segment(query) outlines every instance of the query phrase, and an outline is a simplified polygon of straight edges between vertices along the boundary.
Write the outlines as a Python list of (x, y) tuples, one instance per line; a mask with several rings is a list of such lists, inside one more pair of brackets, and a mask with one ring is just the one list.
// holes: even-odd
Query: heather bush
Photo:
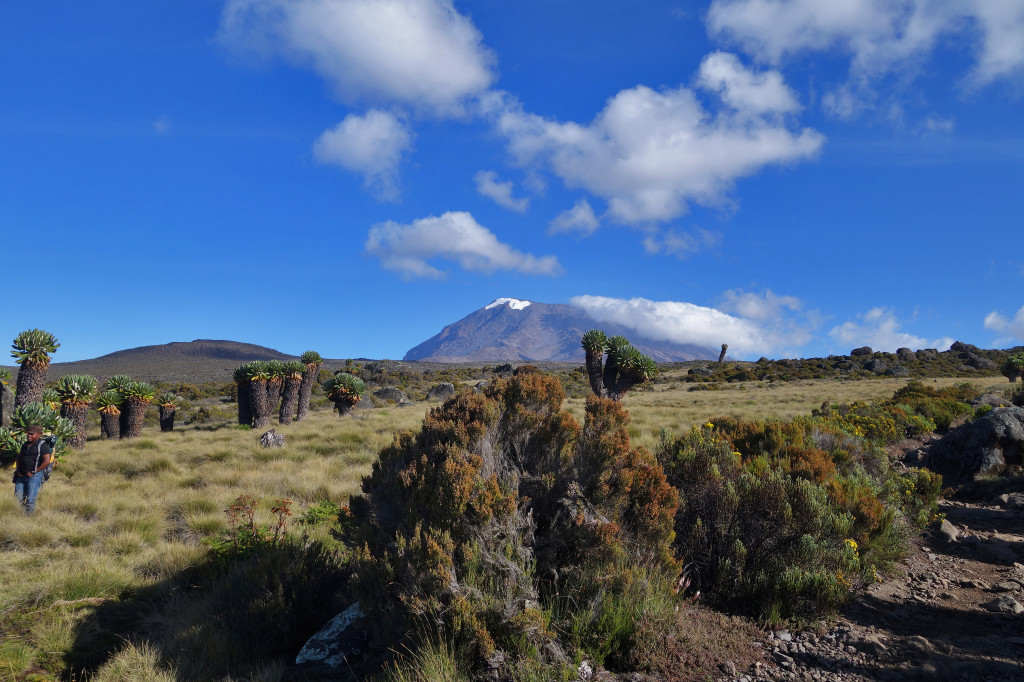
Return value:
[(462, 392), (428, 413), (419, 433), (402, 433), (381, 453), (361, 491), (340, 514), (341, 535), (354, 551), (355, 591), (367, 611), (378, 642), (395, 642), (411, 630), (450, 643), (473, 671), (488, 668), (508, 677), (526, 660), (559, 678), (567, 660), (577, 655), (611, 663), (629, 647), (635, 627), (634, 618), (657, 593), (665, 597), (678, 567), (669, 550), (677, 497), (651, 453), (629, 446), (627, 413), (611, 399), (590, 397), (582, 426), (561, 407), (564, 394), (556, 378), (531, 371), (493, 381), (482, 394)]

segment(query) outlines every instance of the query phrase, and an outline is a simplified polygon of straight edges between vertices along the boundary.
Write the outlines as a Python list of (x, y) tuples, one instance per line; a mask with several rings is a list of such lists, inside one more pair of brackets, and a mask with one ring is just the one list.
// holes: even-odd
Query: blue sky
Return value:
[(330, 357), (398, 357), (448, 324), (500, 297), (581, 304), (596, 316), (662, 339), (729, 347), (737, 358), (821, 356), (868, 344), (877, 349), (945, 347), (955, 339), (991, 348), (1024, 344), (1024, 180), (1024, 3), (977, 0), (714, 0), (705, 3), (581, 0), (207, 0), (72, 2), (7, 3), (0, 13), (0, 224), (9, 268), (0, 339), (37, 326), (55, 333), (62, 343), (55, 362), (87, 358), (134, 346), (211, 337), (247, 341), (294, 353), (313, 348)]

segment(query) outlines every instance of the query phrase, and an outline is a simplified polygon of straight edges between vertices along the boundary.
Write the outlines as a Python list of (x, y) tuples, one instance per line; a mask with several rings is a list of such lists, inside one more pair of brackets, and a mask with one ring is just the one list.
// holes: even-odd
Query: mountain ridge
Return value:
[(493, 302), (446, 326), (437, 334), (409, 350), (403, 357), (403, 361), (461, 362), (584, 362), (584, 354), (580, 342), (584, 331), (595, 328), (605, 331), (609, 336), (620, 335), (627, 337), (632, 345), (658, 362), (669, 362), (695, 360), (717, 360), (721, 349), (689, 344), (679, 344), (647, 338), (621, 325), (599, 322), (580, 307), (569, 304), (550, 304), (500, 297)]

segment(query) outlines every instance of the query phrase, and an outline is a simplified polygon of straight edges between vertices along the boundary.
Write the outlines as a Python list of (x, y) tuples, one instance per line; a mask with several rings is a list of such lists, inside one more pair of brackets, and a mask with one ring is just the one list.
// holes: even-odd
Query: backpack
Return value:
[[(56, 451), (59, 440), (57, 436), (54, 435), (42, 436), (37, 443), (46, 443), (50, 449), (50, 463), (41, 471), (42, 481), (45, 482), (49, 480), (52, 473), (54, 463), (56, 455)], [(37, 455), (35, 467), (37, 470), (42, 459), (41, 446), (37, 445)]]

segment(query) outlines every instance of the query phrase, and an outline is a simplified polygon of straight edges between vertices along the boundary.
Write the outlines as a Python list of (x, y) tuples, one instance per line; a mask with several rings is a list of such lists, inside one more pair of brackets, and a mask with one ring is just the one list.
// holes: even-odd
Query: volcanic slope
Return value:
[(627, 337), (632, 345), (658, 362), (717, 359), (721, 349), (688, 344), (678, 344), (644, 338), (622, 326), (598, 322), (581, 308), (567, 304), (547, 304), (500, 297), (492, 303), (443, 328), (440, 333), (409, 350), (404, 357), (405, 361), (458, 362), (543, 362), (584, 362), (584, 354), (580, 343), (583, 333), (590, 329), (601, 329), (610, 336), (619, 335)]

